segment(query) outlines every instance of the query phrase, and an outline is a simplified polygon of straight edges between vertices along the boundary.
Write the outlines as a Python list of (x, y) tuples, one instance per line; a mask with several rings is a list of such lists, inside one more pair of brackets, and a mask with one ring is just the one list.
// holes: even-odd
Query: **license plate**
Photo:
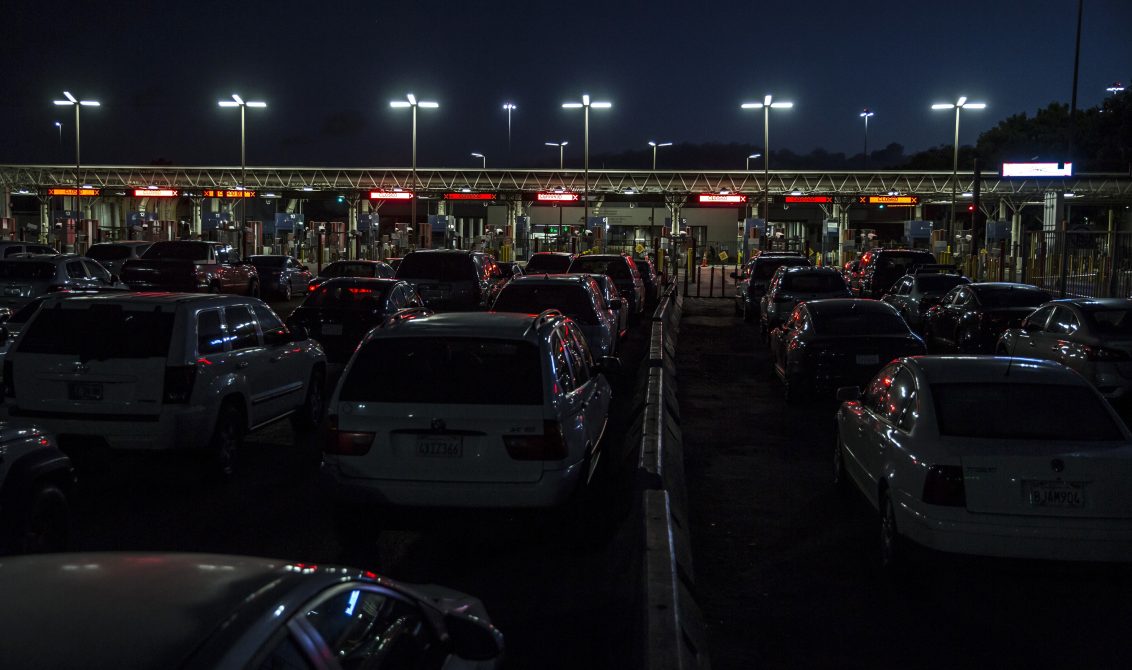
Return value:
[(87, 401), (100, 401), (103, 397), (103, 387), (102, 383), (92, 382), (68, 382), (68, 397), (70, 400)]
[(325, 335), (341, 335), (343, 331), (343, 328), (341, 324), (323, 324), (321, 327), (321, 333)]
[(1034, 481), (1027, 484), (1027, 497), (1031, 507), (1040, 508), (1067, 508), (1072, 509), (1085, 507), (1085, 493), (1083, 484), (1054, 481)]
[(861, 365), (874, 365), (879, 363), (879, 354), (858, 354), (856, 357), (856, 364)]
[(416, 452), (419, 457), (462, 458), (462, 438), (458, 436), (423, 435), (418, 437)]

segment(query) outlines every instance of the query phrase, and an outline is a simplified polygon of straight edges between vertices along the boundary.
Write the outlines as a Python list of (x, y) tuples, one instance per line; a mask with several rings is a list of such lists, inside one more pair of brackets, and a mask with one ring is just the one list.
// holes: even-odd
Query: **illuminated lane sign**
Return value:
[(726, 194), (700, 193), (697, 197), (697, 202), (701, 204), (717, 204), (726, 205), (745, 204), (747, 201), (747, 196), (742, 194)]
[(49, 188), (47, 192), (48, 196), (100, 196), (100, 190), (92, 188)]
[(1072, 162), (1056, 163), (1003, 163), (1001, 177), (1072, 177)]
[(208, 198), (254, 198), (257, 191), (233, 189), (229, 190), (221, 189), (204, 189), (201, 193), (202, 196)]
[(813, 196), (791, 195), (786, 195), (784, 198), (784, 204), (806, 204), (810, 203), (825, 204), (830, 204), (833, 200), (831, 196)]
[(374, 200), (412, 200), (414, 197), (414, 193), (409, 191), (371, 191), (369, 194), (369, 199)]
[(541, 202), (577, 202), (580, 198), (579, 193), (567, 192), (549, 192), (541, 191), (536, 193), (536, 201)]
[(138, 189), (134, 189), (133, 194), (134, 197), (156, 197), (160, 198), (179, 197), (180, 193), (177, 189), (156, 189), (140, 188)]
[(492, 193), (479, 193), (457, 192), (455, 193), (445, 193), (443, 197), (446, 200), (460, 200), (483, 201), (496, 200), (496, 195)]
[(888, 195), (882, 196), (858, 196), (857, 200), (857, 204), (872, 205), (901, 206), (913, 206), (920, 204), (919, 196), (911, 195), (900, 195), (896, 196)]

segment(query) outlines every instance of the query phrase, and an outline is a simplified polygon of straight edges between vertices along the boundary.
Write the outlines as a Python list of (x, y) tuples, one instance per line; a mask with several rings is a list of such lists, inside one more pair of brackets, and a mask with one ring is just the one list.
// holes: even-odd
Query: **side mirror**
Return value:
[(843, 387), (839, 387), (836, 392), (836, 400), (839, 402), (855, 402), (860, 400), (861, 394), (860, 389), (855, 386), (847, 386)]
[(594, 363), (594, 371), (599, 374), (612, 374), (619, 373), (622, 369), (621, 361), (615, 357), (608, 356), (604, 356)]
[(488, 661), (498, 658), (503, 652), (503, 635), (494, 626), (477, 618), (455, 613), (449, 613), (444, 616), (444, 625), (456, 656), (469, 661)]
[(300, 324), (296, 324), (290, 327), (290, 340), (293, 342), (299, 342), (307, 340), (311, 337), (306, 327)]

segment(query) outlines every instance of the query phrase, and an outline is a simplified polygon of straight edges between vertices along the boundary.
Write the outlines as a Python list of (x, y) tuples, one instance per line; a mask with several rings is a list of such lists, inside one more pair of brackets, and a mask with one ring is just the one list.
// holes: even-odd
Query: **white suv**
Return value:
[[(578, 325), (555, 310), (536, 315), (507, 313), (444, 313), (406, 321), (370, 332), (350, 359), (329, 404), (329, 430), (324, 445), (324, 476), (340, 510), (369, 511), (386, 504), (419, 507), (544, 508), (565, 504), (591, 480), (604, 447), (602, 440), (609, 413), (611, 388), (603, 373), (620, 367), (616, 359), (602, 358), (595, 364)], [(503, 370), (510, 381), (497, 393), (495, 381)]]
[(71, 438), (94, 438), (114, 449), (158, 450), (179, 449), (208, 450), (225, 472), (231, 469), (231, 459), (246, 432), (291, 414), (298, 428), (314, 428), (322, 418), (325, 383), (326, 358), (320, 346), (301, 329), (289, 330), (272, 310), (259, 299), (235, 296), (173, 293), (133, 293), (64, 297), (42, 307), (28, 322), (4, 359), (5, 414), (14, 417), (27, 417), (57, 435), (64, 449)]

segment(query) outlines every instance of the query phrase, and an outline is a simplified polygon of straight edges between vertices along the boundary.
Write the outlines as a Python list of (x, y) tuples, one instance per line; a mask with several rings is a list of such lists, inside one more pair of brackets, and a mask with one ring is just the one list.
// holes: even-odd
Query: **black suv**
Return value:
[(506, 281), (493, 259), (485, 253), (465, 250), (417, 250), (406, 255), (398, 266), (395, 277), (407, 281), (414, 286), (426, 306), (434, 310), (466, 310), (487, 309), (494, 301), (497, 294)]
[(857, 281), (854, 287), (858, 298), (881, 298), (899, 278), (914, 272), (915, 268), (926, 265), (935, 265), (937, 261), (932, 253), (923, 250), (903, 249), (874, 249), (867, 252), (862, 256), (857, 273)]

